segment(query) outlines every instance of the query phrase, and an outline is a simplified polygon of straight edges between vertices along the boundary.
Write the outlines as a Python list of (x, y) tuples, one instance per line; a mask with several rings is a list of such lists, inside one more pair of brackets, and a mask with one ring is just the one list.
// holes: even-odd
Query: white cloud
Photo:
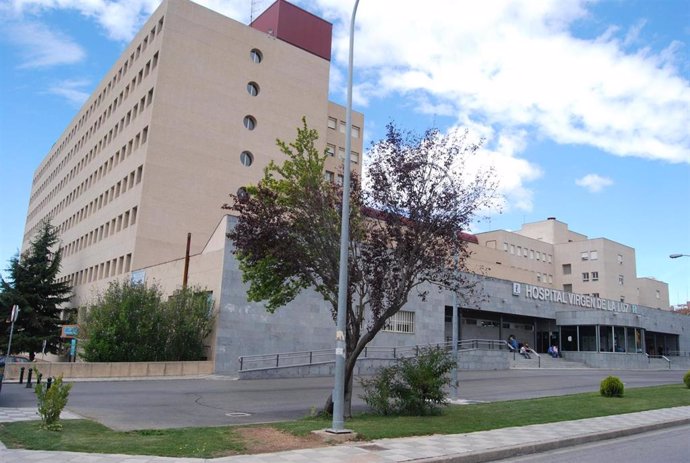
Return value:
[(601, 191), (605, 188), (614, 184), (613, 180), (607, 177), (603, 177), (596, 174), (588, 174), (583, 177), (575, 181), (576, 184), (586, 189), (592, 193), (597, 193)]
[(85, 50), (70, 37), (58, 31), (49, 29), (46, 25), (38, 22), (10, 22), (4, 32), (7, 39), (18, 47), (21, 58), (20, 68), (42, 68), (75, 63), (83, 60), (86, 55)]
[[(673, 42), (656, 55), (651, 49), (627, 50), (640, 42), (645, 21), (641, 20), (625, 31), (612, 24), (605, 33), (592, 41), (575, 37), (569, 29), (574, 22), (589, 20), (588, 2), (577, 0), (564, 1), (462, 2), (455, 0), (436, 0), (432, 7), (412, 0), (398, 0), (392, 9), (389, 1), (362, 2), (358, 10), (355, 61), (357, 75), (374, 76), (366, 82), (381, 95), (396, 93), (403, 97), (422, 91), (427, 93), (435, 104), (453, 108), (459, 119), (480, 120), (500, 130), (528, 130), (532, 137), (547, 137), (558, 143), (590, 145), (615, 155), (690, 163), (690, 84), (677, 70), (673, 57), (681, 44)], [(351, 5), (335, 0), (318, 0), (320, 4), (340, 26), (335, 29), (334, 55), (341, 64), (347, 56), (349, 19)], [(377, 99), (377, 92), (362, 92), (361, 96)]]
[(48, 90), (49, 93), (64, 97), (74, 106), (78, 108), (86, 101), (90, 94), (88, 90), (91, 84), (88, 80), (67, 80), (58, 83), (52, 86)]

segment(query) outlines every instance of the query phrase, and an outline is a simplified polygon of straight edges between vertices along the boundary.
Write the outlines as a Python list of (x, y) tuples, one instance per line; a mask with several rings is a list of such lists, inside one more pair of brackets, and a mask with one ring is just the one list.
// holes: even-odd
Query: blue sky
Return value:
[[(365, 141), (380, 139), (386, 123), (393, 120), (408, 129), (467, 127), (475, 137), (484, 137), (483, 161), (495, 167), (505, 199), (501, 213), (493, 213), (473, 231), (501, 228), (515, 231), (521, 224), (554, 216), (590, 238), (605, 237), (636, 248), (638, 276), (651, 276), (667, 282), (672, 305), (690, 300), (690, 257), (670, 260), (669, 253), (690, 254), (690, 2), (686, 0), (590, 1), (568, 0), (539, 1), (387, 0), (360, 0), (355, 47), (355, 108), (366, 114)], [(20, 247), (34, 169), (159, 1), (153, 0), (0, 0), (0, 180), (5, 193), (0, 212), (0, 264), (3, 268)], [(334, 23), (331, 99), (343, 104), (349, 18), (353, 2), (342, 0), (298, 0), (293, 2)], [(247, 24), (251, 0), (210, 0), (197, 2)], [(272, 1), (255, 0), (256, 14)]]

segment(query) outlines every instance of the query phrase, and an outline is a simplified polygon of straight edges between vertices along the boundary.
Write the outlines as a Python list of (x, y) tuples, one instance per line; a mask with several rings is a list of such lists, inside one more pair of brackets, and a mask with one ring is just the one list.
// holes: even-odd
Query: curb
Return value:
[(544, 452), (594, 442), (602, 441), (654, 431), (662, 429), (690, 424), (690, 417), (646, 425), (585, 435), (569, 438), (564, 438), (521, 445), (511, 446), (493, 450), (481, 451), (416, 460), (420, 463), (481, 463)]

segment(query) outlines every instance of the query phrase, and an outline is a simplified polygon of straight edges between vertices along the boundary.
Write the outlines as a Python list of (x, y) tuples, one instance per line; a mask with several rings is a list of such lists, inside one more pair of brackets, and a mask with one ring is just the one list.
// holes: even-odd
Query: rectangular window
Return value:
[(563, 287), (563, 291), (566, 292), (571, 293), (572, 291), (572, 284), (564, 284)]
[(331, 129), (335, 130), (337, 127), (337, 119), (330, 117), (328, 119), (328, 128)]
[(383, 330), (384, 331), (399, 333), (407, 333), (411, 334), (414, 333), (414, 320), (415, 312), (400, 310), (386, 321)]
[(582, 275), (582, 281), (584, 282), (588, 282), (590, 277), (590, 276), (589, 272), (583, 272)]
[(618, 264), (622, 264), (623, 262), (623, 256), (620, 254), (618, 254), (617, 257)]
[(600, 297), (600, 293), (592, 293), (591, 295), (596, 298), (599, 298)]
[(345, 150), (343, 147), (339, 147), (338, 150), (338, 155), (340, 160), (344, 160), (345, 156)]
[(508, 243), (506, 242), (503, 243), (503, 248), (505, 252), (508, 252), (509, 248)]
[(541, 253), (538, 251), (536, 251), (536, 260), (539, 261), (541, 260)]
[(327, 144), (326, 150), (326, 154), (332, 157), (336, 156), (335, 155), (335, 145), (331, 144)]
[(586, 252), (581, 252), (581, 260), (586, 261), (589, 259), (589, 252), (585, 251)]
[(553, 278), (551, 274), (549, 274), (548, 277), (548, 283), (551, 283), (549, 284), (553, 283)]
[(356, 126), (352, 125), (352, 138), (360, 138), (360, 128)]
[(623, 275), (619, 275), (618, 277), (618, 281), (619, 285), (623, 285), (624, 283), (624, 277)]
[(520, 256), (522, 255), (522, 248), (521, 246), (517, 246), (517, 255)]
[(335, 175), (334, 172), (329, 171), (325, 171), (324, 176), (325, 180), (332, 183), (335, 179)]
[(510, 246), (510, 254), (515, 254), (515, 247), (512, 243)]
[(660, 291), (658, 290), (656, 290), (656, 295), (655, 293), (656, 299), (660, 299)]
[(547, 262), (550, 263), (552, 262), (552, 255), (550, 254), (548, 254)]
[(537, 282), (542, 282), (542, 277), (541, 273), (537, 272), (536, 277), (537, 275)]
[(359, 163), (359, 153), (352, 151), (351, 152), (351, 162), (354, 163)]
[(340, 121), (339, 128), (340, 133), (345, 133), (346, 125), (344, 121)]
[(572, 269), (571, 264), (563, 264), (562, 266), (562, 270), (564, 275), (569, 275), (572, 273)]
[(529, 252), (529, 257), (530, 259), (534, 259), (535, 258), (534, 253), (534, 251), (530, 249)]
[(592, 281), (598, 281), (599, 278), (598, 273), (599, 272), (595, 271), (591, 273), (592, 279)]
[(594, 250), (592, 251), (590, 251), (590, 260), (597, 260), (598, 258), (598, 251)]

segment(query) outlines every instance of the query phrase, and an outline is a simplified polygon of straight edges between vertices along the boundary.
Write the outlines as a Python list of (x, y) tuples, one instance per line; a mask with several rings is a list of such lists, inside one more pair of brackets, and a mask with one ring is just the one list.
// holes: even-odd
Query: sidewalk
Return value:
[[(554, 426), (549, 424), (533, 425), (454, 435), (439, 435), (394, 439), (385, 439), (362, 443), (353, 442), (336, 446), (265, 454), (236, 456), (211, 459), (89, 454), (83, 453), (16, 450), (6, 449), (0, 443), (0, 461), (4, 463), (56, 463), (203, 463), (372, 463), (421, 461), (428, 462), (483, 462), (625, 436), (668, 427), (690, 424), (690, 406), (664, 409), (557, 423), (558, 434), (554, 433)], [(11, 421), (10, 416), (25, 419), (28, 412), (15, 409), (0, 409), (0, 421)]]

